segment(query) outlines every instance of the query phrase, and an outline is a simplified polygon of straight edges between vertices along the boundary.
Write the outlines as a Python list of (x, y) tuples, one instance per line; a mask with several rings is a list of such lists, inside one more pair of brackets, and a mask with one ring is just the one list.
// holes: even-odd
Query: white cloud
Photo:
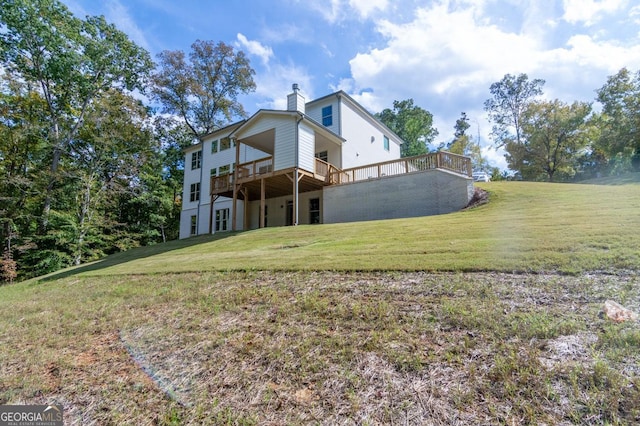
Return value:
[(272, 109), (286, 109), (287, 105), (287, 96), (292, 90), (292, 83), (299, 83), (300, 91), (307, 101), (312, 100), (314, 95), (313, 91), (312, 78), (306, 69), (292, 63), (284, 64), (277, 63), (263, 72), (258, 71), (254, 79), (256, 83), (257, 88), (255, 93), (262, 101), (256, 105), (257, 108)]
[(349, 0), (349, 4), (353, 9), (357, 11), (362, 18), (367, 18), (376, 11), (384, 11), (388, 6), (388, 0)]
[(267, 46), (262, 45), (259, 41), (252, 40), (248, 40), (246, 36), (241, 33), (237, 33), (237, 38), (240, 46), (244, 48), (252, 55), (258, 56), (262, 61), (265, 66), (268, 66), (269, 60), (273, 56), (273, 52), (271, 48)]
[(383, 12), (389, 8), (389, 0), (330, 0), (328, 1), (318, 2), (314, 1), (305, 3), (323, 17), (327, 21), (331, 23), (340, 22), (344, 20), (356, 18), (363, 19), (368, 19), (378, 12)]
[(627, 0), (564, 0), (564, 12), (563, 19), (572, 24), (581, 23), (587, 26), (592, 25), (603, 18), (603, 14), (612, 14), (622, 9), (627, 4)]
[[(489, 94), (489, 86), (507, 74), (527, 73), (530, 78), (544, 78), (547, 82), (544, 88), (546, 96), (568, 102), (576, 100), (593, 101), (596, 89), (606, 82), (606, 78), (625, 66), (634, 69), (640, 68), (640, 44), (629, 41), (604, 40), (600, 33), (568, 35), (566, 22), (533, 4), (534, 0), (528, 3), (511, 2), (510, 18), (523, 24), (508, 28), (499, 26), (495, 16), (488, 16), (489, 9), (496, 5), (487, 0), (471, 0), (460, 2), (440, 0), (430, 6), (417, 9), (411, 21), (404, 23), (393, 22), (389, 19), (378, 22), (377, 30), (386, 41), (381, 45), (356, 54), (350, 61), (351, 78), (341, 80), (338, 86), (349, 93), (371, 111), (375, 112), (391, 106), (394, 100), (413, 98), (416, 104), (432, 112), (436, 126), (440, 132), (439, 141), (447, 141), (453, 132), (452, 127), (462, 110), (482, 121), (482, 129), (488, 133), (491, 126), (483, 116), (482, 107)], [(589, 5), (595, 4), (600, 12), (619, 9), (623, 3), (589, 1)], [(500, 165), (504, 164), (502, 153), (486, 153)], [(488, 136), (483, 133), (482, 138), (488, 146)]]
[(137, 44), (147, 50), (150, 50), (150, 46), (142, 29), (138, 27), (134, 20), (131, 16), (128, 8), (123, 5), (117, 0), (108, 0), (106, 3), (107, 12), (105, 14), (108, 21), (114, 24), (117, 28), (125, 33)]

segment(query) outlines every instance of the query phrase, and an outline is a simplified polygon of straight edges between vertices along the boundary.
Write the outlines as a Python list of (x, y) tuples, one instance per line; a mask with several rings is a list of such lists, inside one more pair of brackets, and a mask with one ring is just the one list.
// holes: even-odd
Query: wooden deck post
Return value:
[(298, 182), (299, 184), (298, 175), (298, 168), (296, 167), (294, 171), (293, 178), (293, 217), (292, 221), (294, 226), (298, 226)]
[(245, 188), (242, 188), (241, 193), (243, 196), (244, 203), (243, 225), (243, 230), (248, 230), (249, 226), (248, 220), (249, 216), (249, 195), (248, 190), (245, 186)]
[(266, 186), (264, 177), (261, 180), (261, 194), (260, 203), (259, 224), (259, 228), (264, 228), (265, 226), (265, 204), (266, 206), (265, 199), (265, 186)]
[(237, 229), (236, 217), (237, 213), (236, 205), (238, 192), (238, 168), (240, 152), (240, 143), (234, 139), (230, 141), (235, 144), (235, 160), (233, 168), (233, 183), (232, 181), (233, 189), (232, 214), (232, 231), (236, 231)]

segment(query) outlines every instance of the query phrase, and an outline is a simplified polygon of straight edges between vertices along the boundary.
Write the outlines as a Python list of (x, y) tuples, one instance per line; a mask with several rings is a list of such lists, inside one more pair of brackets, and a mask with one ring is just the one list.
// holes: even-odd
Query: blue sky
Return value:
[(154, 56), (164, 50), (188, 50), (196, 39), (222, 41), (246, 52), (256, 73), (257, 92), (241, 100), (250, 114), (261, 108), (284, 108), (292, 83), (298, 83), (308, 101), (340, 89), (347, 92), (373, 113), (392, 107), (393, 101), (413, 98), (416, 104), (432, 113), (439, 133), (437, 142), (449, 142), (453, 137), (453, 127), (462, 110), (467, 113), (474, 137), (480, 134), (482, 150), (495, 166), (506, 167), (502, 154), (492, 149), (489, 137), (490, 125), (483, 110), (483, 103), (489, 96), (489, 86), (507, 74), (527, 73), (530, 78), (545, 78), (545, 97), (565, 101), (594, 101), (595, 91), (623, 66), (635, 71), (640, 69), (640, 6), (636, 0), (437, 0), (253, 0), (241, 1), (219, 0), (62, 0), (77, 16), (103, 15)]

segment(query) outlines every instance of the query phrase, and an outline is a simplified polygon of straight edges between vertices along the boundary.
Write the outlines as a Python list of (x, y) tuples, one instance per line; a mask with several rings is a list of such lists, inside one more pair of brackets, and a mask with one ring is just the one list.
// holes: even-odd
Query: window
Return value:
[(322, 124), (325, 126), (332, 126), (332, 107), (330, 104), (329, 106), (322, 108)]
[(199, 201), (200, 197), (200, 184), (199, 182), (197, 183), (191, 184), (190, 189), (190, 202)]
[(211, 151), (213, 153), (219, 152), (218, 151), (218, 140), (214, 140), (213, 142), (212, 140)]
[(230, 173), (230, 165), (224, 165), (219, 168), (219, 176), (222, 176)]
[(198, 151), (193, 153), (192, 152), (191, 161), (191, 169), (193, 170), (198, 169), (201, 167), (202, 155), (202, 151)]
[(226, 209), (222, 209), (216, 210), (215, 230), (216, 232), (221, 231), (226, 231), (228, 228), (229, 209), (227, 207)]
[(225, 137), (225, 138), (220, 139), (220, 151), (222, 151), (230, 148), (231, 146), (231, 141), (229, 137)]
[(212, 168), (210, 171), (210, 176), (213, 177), (217, 176), (217, 168)]
[(315, 157), (323, 161), (328, 162), (328, 153), (325, 149), (325, 151), (319, 152), (315, 154)]
[(314, 198), (309, 200), (309, 208), (310, 218), (309, 223), (312, 224), (319, 224), (320, 222), (320, 202), (319, 198)]
[(383, 136), (383, 145), (385, 150), (388, 151), (390, 150), (389, 138), (387, 136)]
[(192, 215), (190, 218), (190, 235), (196, 235), (197, 231), (197, 217), (196, 215)]

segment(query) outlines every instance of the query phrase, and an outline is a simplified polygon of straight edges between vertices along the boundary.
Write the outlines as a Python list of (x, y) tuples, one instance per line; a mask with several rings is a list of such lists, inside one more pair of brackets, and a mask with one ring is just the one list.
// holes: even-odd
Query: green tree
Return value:
[(447, 151), (457, 154), (467, 156), (471, 158), (472, 166), (473, 170), (482, 170), (489, 165), (482, 155), (478, 140), (475, 144), (470, 136), (466, 132), (470, 127), (469, 120), (465, 112), (462, 112), (460, 118), (456, 120), (456, 123), (454, 127), (454, 138), (447, 146)]
[(184, 173), (184, 149), (192, 144), (193, 134), (186, 124), (172, 117), (157, 116), (154, 121), (154, 131), (156, 140), (160, 143), (161, 151), (161, 172), (156, 176), (161, 176), (162, 186), (166, 188), (167, 196), (171, 202), (171, 210), (167, 214), (166, 228), (164, 237), (167, 239), (173, 239), (178, 238), (179, 232), (179, 224), (182, 202), (182, 196)]
[(48, 134), (51, 146), (50, 173), (49, 183), (46, 188), (42, 210), (41, 227), (46, 229), (54, 191), (58, 183), (60, 162), (84, 121), (84, 116), (90, 104), (108, 89), (115, 87), (144, 90), (144, 82), (153, 65), (148, 53), (129, 40), (125, 34), (106, 22), (104, 17), (88, 17), (84, 20), (76, 19), (63, 4), (56, 0), (0, 0), (0, 19), (3, 29), (0, 33), (0, 60), (5, 67), (17, 73), (26, 81), (37, 83), (46, 102), (50, 130)]
[(583, 102), (575, 102), (571, 105), (565, 104), (558, 100), (531, 102), (523, 112), (521, 121), (522, 127), (521, 142), (509, 141), (505, 146), (506, 156), (510, 169), (520, 172), (524, 178), (535, 180), (544, 177), (549, 181), (553, 181), (559, 173), (566, 177), (572, 177), (576, 172), (577, 158), (587, 145), (588, 140), (585, 136), (585, 121), (591, 110), (591, 105)]
[(433, 127), (433, 117), (431, 113), (418, 106), (414, 105), (414, 99), (408, 99), (406, 100), (393, 102), (393, 109), (385, 109), (381, 112), (374, 115), (405, 142), (401, 148), (401, 156), (406, 157), (424, 154), (428, 152), (428, 146), (435, 138), (438, 134), (438, 130)]
[(243, 106), (237, 99), (238, 95), (252, 92), (256, 88), (253, 78), (255, 71), (251, 68), (249, 60), (242, 51), (236, 52), (232, 47), (222, 42), (216, 43), (198, 40), (192, 44), (188, 60), (183, 51), (164, 51), (158, 55), (160, 62), (160, 69), (153, 76), (153, 93), (156, 99), (163, 104), (165, 113), (180, 115), (195, 137), (203, 136), (228, 123), (237, 117), (241, 118), (246, 116)]
[(624, 67), (617, 74), (608, 77), (607, 83), (597, 90), (597, 99), (603, 106), (599, 121), (601, 132), (600, 138), (594, 145), (594, 150), (605, 157), (611, 171), (615, 173), (636, 169), (640, 169), (640, 71), (634, 74)]
[[(69, 172), (74, 178), (72, 183), (75, 190), (75, 237), (70, 245), (73, 249), (72, 255), (74, 265), (101, 256), (114, 244), (122, 245), (123, 240), (136, 240), (136, 234), (131, 232), (132, 223), (113, 220), (113, 211), (118, 209), (117, 199), (124, 194), (135, 193), (135, 196), (142, 196), (140, 177), (146, 164), (153, 162), (156, 154), (149, 117), (149, 110), (138, 101), (119, 90), (114, 89), (107, 92), (89, 107), (86, 114), (86, 123), (80, 130), (77, 137), (70, 146), (70, 155), (74, 161), (68, 168)], [(129, 246), (139, 245), (137, 241)], [(149, 216), (155, 212), (149, 211)]]
[(485, 100), (484, 107), (494, 125), (492, 129), (492, 135), (497, 146), (504, 146), (508, 143), (522, 144), (522, 136), (523, 114), (531, 102), (538, 96), (542, 94), (542, 87), (546, 81), (539, 79), (529, 80), (527, 74), (520, 74), (516, 76), (507, 73), (500, 82), (493, 83), (490, 87), (491, 98)]
[(47, 133), (45, 107), (45, 101), (31, 85), (5, 72), (0, 78), (0, 250), (9, 251), (12, 261), (19, 258), (18, 253), (28, 240), (38, 211), (42, 193), (47, 184), (46, 176), (42, 170), (42, 164), (46, 161), (47, 149), (46, 137)]

